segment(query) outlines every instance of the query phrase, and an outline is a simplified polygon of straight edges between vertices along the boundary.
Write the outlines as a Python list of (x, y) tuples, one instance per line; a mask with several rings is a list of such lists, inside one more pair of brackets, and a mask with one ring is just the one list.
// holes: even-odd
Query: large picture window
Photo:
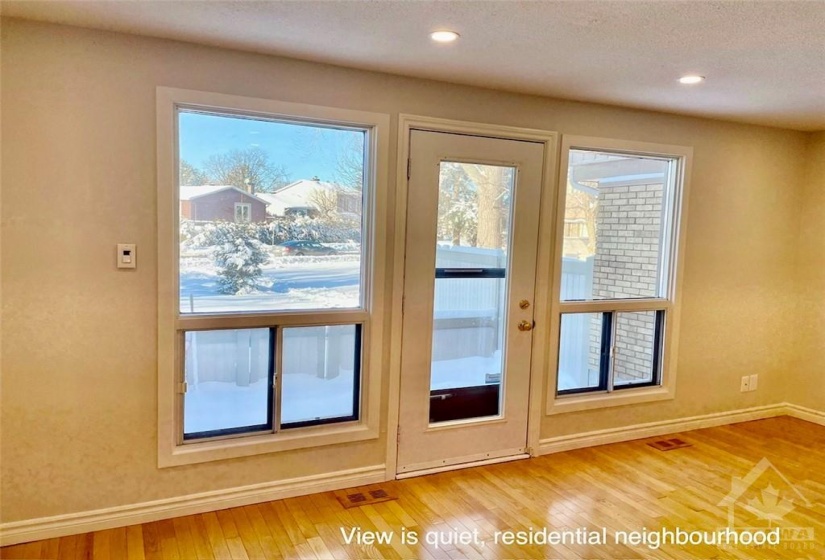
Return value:
[[(228, 456), (360, 439), (377, 436), (377, 375), (369, 376), (370, 368), (380, 357), (380, 284), (384, 242), (376, 229), (384, 198), (375, 187), (379, 174), (379, 152), (385, 153), (386, 116), (190, 91), (159, 88), (159, 191), (161, 228), (175, 224), (159, 243), (171, 243), (171, 251), (159, 244), (161, 302), (159, 345), (162, 373), (175, 381), (159, 391), (161, 440), (173, 440), (170, 447), (162, 446), (160, 463), (177, 464), (227, 457), (227, 451), (214, 455), (216, 441), (245, 439), (251, 447)], [(168, 297), (167, 280), (174, 286), (175, 298)]]
[(677, 148), (646, 146), (594, 139), (566, 139), (561, 186), (560, 222), (564, 229), (558, 232), (560, 259), (553, 314), (558, 328), (555, 398), (577, 395), (611, 394), (630, 389), (661, 387), (665, 379), (666, 355), (671, 354), (673, 317), (677, 313), (676, 274), (685, 166), (689, 153)]
[(180, 192), (179, 257), (181, 312), (186, 314), (264, 312), (362, 307), (362, 277), (364, 181), (366, 130), (344, 128), (182, 108), (178, 110), (178, 143)]

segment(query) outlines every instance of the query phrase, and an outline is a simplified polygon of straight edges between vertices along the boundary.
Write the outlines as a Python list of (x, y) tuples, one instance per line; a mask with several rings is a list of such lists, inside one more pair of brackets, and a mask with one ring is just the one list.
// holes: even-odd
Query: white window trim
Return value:
[[(247, 203), (235, 202), (234, 205), (234, 213), (235, 223), (248, 223), (252, 221), (252, 207), (251, 203)], [(238, 220), (238, 208), (247, 208), (247, 215), (248, 219), (244, 221), (240, 222)]]
[[(686, 239), (687, 207), (693, 151), (691, 147), (591, 137), (566, 135), (562, 137), (556, 212), (556, 226), (552, 264), (553, 276), (551, 297), (550, 334), (550, 355), (548, 361), (548, 374), (546, 414), (550, 415), (675, 399), (684, 253)], [(596, 302), (560, 302), (561, 276), (560, 262), (563, 251), (565, 206), (569, 155), (570, 149), (601, 150), (647, 156), (675, 158), (678, 162), (672, 213), (674, 219), (669, 242), (671, 250), (666, 263), (669, 272), (666, 299), (628, 300)], [(556, 395), (558, 369), (558, 342), (560, 334), (560, 316), (562, 312), (625, 311), (646, 311), (653, 309), (666, 309), (663, 339), (663, 353), (661, 365), (661, 385), (652, 387), (628, 388), (621, 391), (564, 395)]]
[[(158, 87), (156, 91), (157, 114), (158, 224), (158, 467), (167, 467), (235, 458), (273, 452), (375, 439), (379, 437), (380, 404), (385, 313), (384, 289), (386, 276), (388, 207), (387, 198), (390, 118), (387, 114), (367, 112), (165, 87)], [(359, 422), (315, 426), (282, 432), (181, 444), (181, 395), (177, 392), (182, 356), (177, 333), (181, 326), (178, 295), (179, 205), (177, 188), (178, 144), (176, 110), (179, 105), (224, 113), (254, 114), (300, 122), (359, 127), (369, 130), (368, 163), (365, 194), (364, 217), (366, 221), (365, 248), (362, 260), (363, 310), (323, 311), (315, 314), (320, 324), (326, 317), (341, 322), (351, 318), (357, 323), (368, 317), (362, 333), (363, 353), (361, 387), (361, 413)], [(232, 328), (266, 326), (271, 313), (250, 314), (231, 318), (205, 315), (186, 319), (186, 328), (208, 328), (232, 323)], [(278, 313), (278, 324), (306, 324), (306, 313), (302, 313), (303, 320), (286, 313)]]

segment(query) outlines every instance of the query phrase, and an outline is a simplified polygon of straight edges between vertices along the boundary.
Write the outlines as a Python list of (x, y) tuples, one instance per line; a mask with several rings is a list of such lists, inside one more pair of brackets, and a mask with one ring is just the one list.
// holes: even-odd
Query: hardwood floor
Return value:
[[(458, 559), (463, 558), (746, 559), (825, 560), (825, 427), (786, 417), (744, 423), (568, 452), (537, 458), (380, 484), (399, 499), (345, 510), (331, 492), (3, 548), (0, 555), (3, 559), (194, 559), (299, 558), (303, 559), (394, 558)], [(711, 533), (728, 527), (729, 507), (722, 502), (732, 489), (733, 477), (744, 479), (732, 504), (735, 529), (780, 529), (781, 541), (778, 545), (720, 547), (709, 544), (662, 544), (659, 548), (615, 541), (622, 531), (653, 539), (664, 531)], [(506, 531), (529, 531), (535, 536), (547, 532), (569, 530), (564, 544), (525, 544), (508, 540)], [(352, 530), (393, 532), (393, 538), (386, 543), (346, 542), (342, 529), (348, 535)], [(672, 437), (683, 439), (692, 446), (660, 452), (646, 443)], [(574, 542), (575, 531), (591, 530), (592, 544)], [(412, 531), (420, 537), (417, 544), (410, 543)], [(448, 542), (461, 534), (466, 542)]]

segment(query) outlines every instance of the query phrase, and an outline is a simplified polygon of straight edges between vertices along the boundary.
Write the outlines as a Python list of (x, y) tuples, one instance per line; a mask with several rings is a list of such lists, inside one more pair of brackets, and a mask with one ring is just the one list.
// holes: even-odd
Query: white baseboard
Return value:
[(785, 415), (790, 415), (787, 403), (777, 404), (670, 420), (646, 423), (542, 439), (539, 446), (539, 455), (551, 454), (575, 449), (646, 438), (697, 429), (706, 428)]
[(816, 424), (825, 426), (825, 412), (804, 407), (789, 403), (785, 403), (786, 410), (786, 414), (791, 417), (811, 422)]
[(107, 529), (241, 506), (326, 491), (377, 483), (385, 481), (386, 472), (384, 464), (323, 474), (207, 492), (136, 504), (0, 524), (0, 547), (38, 540)]
[[(330, 473), (207, 492), (142, 503), (63, 515), (0, 524), (0, 547), (32, 541), (113, 528), (303, 495), (382, 482), (386, 480), (385, 464)], [(640, 424), (544, 439), (540, 441), (539, 451), (541, 455), (594, 446), (638, 439), (785, 415), (825, 426), (825, 412), (786, 403), (663, 421)]]

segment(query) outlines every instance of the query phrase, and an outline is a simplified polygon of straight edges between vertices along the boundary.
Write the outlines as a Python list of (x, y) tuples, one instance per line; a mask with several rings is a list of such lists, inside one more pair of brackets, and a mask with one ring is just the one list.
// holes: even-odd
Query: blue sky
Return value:
[(336, 164), (340, 155), (349, 149), (362, 146), (363, 132), (343, 130), (298, 124), (286, 124), (260, 120), (181, 111), (179, 120), (180, 158), (201, 169), (205, 160), (211, 155), (258, 146), (269, 154), (271, 162), (285, 168), (290, 176), (290, 180), (310, 179), (316, 176), (325, 181), (335, 181)]

